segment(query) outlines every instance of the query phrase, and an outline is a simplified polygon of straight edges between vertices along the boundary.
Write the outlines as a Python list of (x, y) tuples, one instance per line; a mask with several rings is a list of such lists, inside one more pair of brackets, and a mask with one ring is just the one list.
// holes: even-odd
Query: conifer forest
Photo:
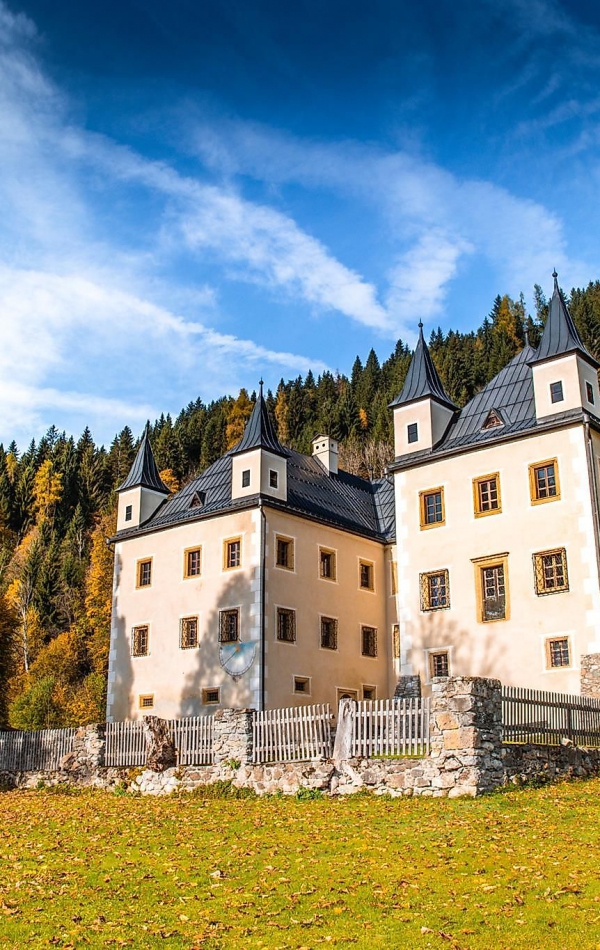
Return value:
[[(110, 631), (113, 550), (105, 541), (115, 533), (117, 488), (134, 460), (139, 434), (125, 426), (108, 447), (96, 445), (88, 428), (77, 439), (53, 427), (37, 442), (33, 439), (28, 446), (0, 445), (0, 728), (35, 729), (103, 721)], [(401, 391), (412, 353), (400, 339), (393, 352), (382, 364), (373, 350), (363, 359), (357, 357), (349, 375), (327, 372), (316, 378), (312, 373), (281, 383), (265, 397), (282, 444), (309, 453), (311, 439), (321, 431), (340, 440), (340, 467), (366, 477), (379, 477), (392, 457), (392, 416), (387, 404)], [(528, 341), (536, 346), (548, 311), (542, 288), (534, 287), (534, 314), (528, 314), (523, 301), (499, 295), (476, 332), (434, 330), (428, 340), (433, 358), (449, 397), (459, 406), (465, 405)], [(226, 395), (207, 405), (197, 398), (175, 417), (164, 415), (150, 424), (151, 441), (163, 482), (174, 492), (238, 442), (257, 394), (241, 390), (236, 399)], [(600, 280), (582, 289), (573, 289), (566, 300), (587, 350), (600, 359)]]

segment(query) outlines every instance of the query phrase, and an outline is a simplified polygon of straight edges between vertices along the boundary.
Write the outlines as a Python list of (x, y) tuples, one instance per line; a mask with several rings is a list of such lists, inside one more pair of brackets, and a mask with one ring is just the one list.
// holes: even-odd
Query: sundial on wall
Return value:
[(249, 670), (254, 662), (256, 654), (256, 643), (253, 641), (236, 641), (221, 644), (219, 652), (220, 663), (224, 670), (235, 679), (240, 677)]

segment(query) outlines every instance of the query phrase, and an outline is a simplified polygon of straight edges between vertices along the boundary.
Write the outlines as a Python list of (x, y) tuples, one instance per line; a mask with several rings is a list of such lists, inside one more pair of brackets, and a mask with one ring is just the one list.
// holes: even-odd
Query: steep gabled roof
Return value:
[(286, 452), (276, 436), (263, 396), (263, 383), (261, 379), (259, 395), (247, 423), (241, 441), (232, 449), (232, 454), (240, 454), (254, 449), (261, 448), (285, 457)]
[(534, 357), (531, 361), (531, 365), (566, 354), (577, 352), (588, 362), (597, 369), (600, 365), (598, 362), (585, 348), (569, 312), (564, 299), (558, 285), (557, 274), (555, 270), (553, 274), (554, 282), (553, 294), (550, 302), (548, 316), (539, 346)]
[(395, 407), (413, 402), (424, 398), (429, 397), (452, 409), (456, 408), (445, 392), (441, 381), (434, 365), (423, 335), (423, 324), (419, 322), (419, 337), (402, 391), (398, 397), (389, 406)]
[(117, 488), (118, 492), (137, 487), (144, 487), (167, 495), (171, 493), (160, 478), (149, 439), (149, 428), (147, 424), (144, 432), (136, 457), (128, 475), (121, 485)]

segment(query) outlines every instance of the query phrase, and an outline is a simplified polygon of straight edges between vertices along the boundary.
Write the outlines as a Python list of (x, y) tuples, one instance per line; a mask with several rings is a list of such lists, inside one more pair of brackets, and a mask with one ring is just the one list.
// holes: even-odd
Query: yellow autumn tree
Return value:
[(87, 649), (93, 669), (96, 673), (105, 674), (107, 670), (110, 635), (114, 555), (113, 548), (107, 545), (106, 539), (114, 534), (116, 529), (116, 510), (101, 516), (92, 534), (91, 543), (90, 565), (86, 576), (85, 587), (85, 605), (87, 636)]
[(368, 416), (367, 412), (364, 408), (360, 408), (358, 413), (360, 426), (363, 430), (368, 428)]
[(38, 613), (34, 604), (35, 588), (40, 558), (40, 551), (38, 541), (39, 530), (35, 528), (23, 538), (15, 551), (7, 570), (9, 581), (5, 595), (6, 602), (18, 621), (13, 640), (13, 651), (17, 659), (17, 668), (27, 672), (41, 642), (42, 636)]
[(179, 492), (179, 481), (171, 468), (166, 468), (159, 473), (161, 480), (171, 493)]
[(234, 401), (228, 414), (226, 428), (226, 441), (228, 450), (236, 445), (242, 437), (246, 423), (252, 412), (253, 405), (249, 398), (247, 391), (242, 388), (237, 399)]
[(52, 461), (48, 458), (40, 467), (35, 476), (33, 487), (34, 510), (36, 514), (37, 523), (40, 524), (44, 521), (53, 517), (56, 505), (62, 498), (62, 474), (55, 471)]

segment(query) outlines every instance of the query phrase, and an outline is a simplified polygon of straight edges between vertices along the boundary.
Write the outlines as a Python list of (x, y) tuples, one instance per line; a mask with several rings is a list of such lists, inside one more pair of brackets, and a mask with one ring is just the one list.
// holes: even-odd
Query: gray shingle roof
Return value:
[(262, 448), (278, 455), (285, 455), (285, 451), (275, 433), (263, 396), (261, 380), (259, 395), (246, 426), (241, 440), (233, 450), (234, 454), (238, 454), (258, 448)]
[(456, 408), (445, 392), (442, 384), (424, 339), (422, 323), (419, 323), (419, 337), (401, 394), (390, 404), (391, 407), (403, 405), (423, 398), (430, 397), (451, 408)]
[(149, 439), (148, 426), (146, 426), (135, 460), (126, 478), (117, 489), (118, 492), (137, 487), (145, 487), (168, 495), (169, 491), (160, 478)]
[(562, 355), (573, 352), (577, 352), (597, 369), (600, 365), (598, 362), (585, 348), (572, 319), (558, 285), (556, 270), (553, 275), (554, 281), (554, 288), (552, 297), (550, 302), (548, 316), (538, 349), (531, 363), (541, 362)]

